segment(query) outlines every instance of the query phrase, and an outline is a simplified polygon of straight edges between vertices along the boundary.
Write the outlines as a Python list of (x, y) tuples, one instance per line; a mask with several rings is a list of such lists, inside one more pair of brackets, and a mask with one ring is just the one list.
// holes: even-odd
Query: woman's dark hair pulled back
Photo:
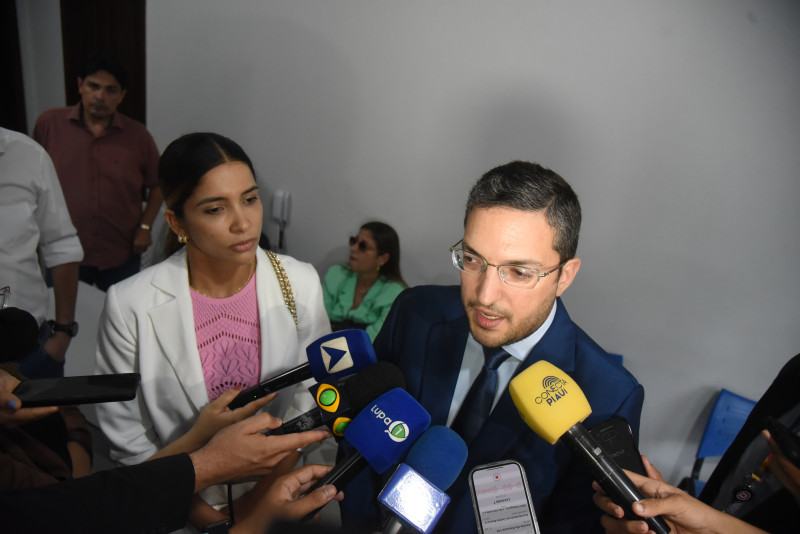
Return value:
[(362, 225), (361, 228), (370, 231), (376, 244), (379, 254), (388, 253), (389, 257), (388, 261), (381, 267), (380, 274), (385, 277), (400, 283), (406, 286), (400, 272), (400, 249), (398, 233), (389, 225), (385, 223), (377, 221), (371, 221)]
[[(241, 147), (231, 139), (215, 133), (205, 132), (197, 132), (184, 135), (170, 143), (159, 158), (158, 179), (167, 209), (171, 209), (180, 220), (184, 218), (184, 207), (187, 200), (192, 194), (205, 174), (220, 165), (230, 162), (242, 162), (248, 166), (255, 177), (254, 167), (250, 159)], [(163, 256), (167, 257), (183, 246), (177, 242), (177, 237), (168, 227)]]

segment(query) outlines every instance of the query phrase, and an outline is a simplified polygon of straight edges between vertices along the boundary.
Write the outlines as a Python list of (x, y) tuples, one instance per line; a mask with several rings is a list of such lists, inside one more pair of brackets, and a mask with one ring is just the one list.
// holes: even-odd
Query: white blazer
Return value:
[[(124, 465), (140, 463), (190, 429), (200, 411), (209, 402), (196, 339), (185, 248), (165, 260), (108, 289), (99, 326), (95, 374), (134, 372), (141, 373), (141, 384), (135, 399), (130, 401), (97, 404), (97, 412), (101, 428), (110, 442), (112, 459)], [(257, 251), (256, 283), (262, 347), (261, 380), (307, 361), (305, 349), (308, 344), (330, 331), (330, 324), (324, 307), (319, 277), (313, 266), (286, 256), (279, 256), (290, 281), (295, 300), (298, 323), (297, 328), (284, 301), (280, 286), (271, 264), (263, 249)], [(282, 390), (280, 395), (267, 406), (267, 411), (277, 417), (285, 418), (312, 408), (314, 400), (302, 385)]]

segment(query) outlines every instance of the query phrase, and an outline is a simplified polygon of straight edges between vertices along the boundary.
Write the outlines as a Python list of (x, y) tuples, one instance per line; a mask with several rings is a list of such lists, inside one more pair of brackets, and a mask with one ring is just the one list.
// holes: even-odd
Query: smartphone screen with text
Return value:
[(517, 461), (504, 461), (476, 467), (471, 471), (469, 479), (473, 502), (480, 532), (484, 534), (539, 534), (538, 527), (524, 470)]

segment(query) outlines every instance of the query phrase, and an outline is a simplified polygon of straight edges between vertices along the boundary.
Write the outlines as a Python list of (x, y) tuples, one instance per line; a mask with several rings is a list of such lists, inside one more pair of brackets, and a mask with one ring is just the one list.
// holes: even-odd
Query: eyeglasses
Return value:
[(10, 301), (10, 297), (11, 293), (10, 286), (6, 286), (1, 288), (0, 289), (0, 309), (4, 309), (9, 305)]
[(364, 252), (368, 250), (375, 250), (376, 247), (368, 243), (364, 240), (354, 236), (349, 236), (349, 245), (352, 246), (357, 244), (359, 251)]
[(567, 261), (563, 262), (550, 271), (541, 274), (537, 269), (515, 265), (498, 265), (490, 264), (483, 258), (457, 247), (462, 243), (463, 239), (450, 247), (453, 265), (459, 270), (470, 274), (479, 275), (484, 273), (488, 266), (495, 267), (502, 281), (509, 286), (522, 289), (533, 289), (541, 279), (560, 269)]

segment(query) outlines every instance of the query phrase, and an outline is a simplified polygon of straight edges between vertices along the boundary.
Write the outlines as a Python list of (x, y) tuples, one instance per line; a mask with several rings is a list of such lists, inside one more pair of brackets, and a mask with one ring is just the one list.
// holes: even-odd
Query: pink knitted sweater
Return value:
[(228, 389), (235, 387), (243, 389), (256, 385), (259, 381), (261, 369), (261, 343), (256, 286), (256, 277), (252, 276), (246, 286), (237, 293), (229, 297), (218, 299), (204, 296), (192, 289), (191, 293), (196, 337), (209, 400), (212, 401)]

